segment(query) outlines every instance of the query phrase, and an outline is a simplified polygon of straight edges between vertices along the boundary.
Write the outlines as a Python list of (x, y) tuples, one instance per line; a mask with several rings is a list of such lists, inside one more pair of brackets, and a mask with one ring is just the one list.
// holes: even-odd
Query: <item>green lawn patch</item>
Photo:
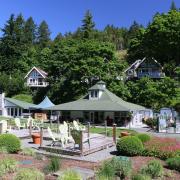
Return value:
[[(116, 136), (119, 137), (122, 131), (125, 131), (131, 133), (133, 135), (139, 134), (135, 131), (130, 129), (117, 128), (116, 131)], [(91, 133), (105, 134), (105, 128), (95, 127), (91, 127), (90, 130)], [(108, 126), (107, 131), (108, 136), (112, 136), (113, 135), (112, 126), (111, 128), (109, 127)]]

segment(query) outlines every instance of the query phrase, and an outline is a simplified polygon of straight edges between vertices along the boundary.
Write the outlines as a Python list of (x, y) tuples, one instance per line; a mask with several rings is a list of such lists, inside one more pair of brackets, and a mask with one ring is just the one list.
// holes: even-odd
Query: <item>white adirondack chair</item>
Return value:
[(39, 132), (40, 130), (39, 124), (38, 126), (37, 123), (35, 123), (33, 118), (29, 117), (27, 120), (27, 122), (26, 127), (29, 128), (30, 126), (30, 122), (32, 122), (32, 129), (37, 129)]
[(51, 146), (55, 146), (56, 143), (61, 143), (62, 147), (64, 147), (64, 137), (60, 135), (59, 136), (55, 136), (49, 127), (47, 129), (49, 135), (52, 140)]
[(14, 118), (15, 124), (19, 130), (25, 128), (25, 124), (21, 124), (21, 123), (19, 118), (15, 118), (15, 120)]
[(1, 125), (0, 132), (0, 134), (11, 132), (11, 125), (8, 130), (7, 120), (6, 122), (6, 120), (2, 120), (1, 122), (0, 120)]
[(73, 123), (74, 129), (80, 131), (81, 130), (85, 130), (85, 126), (79, 126), (78, 122), (74, 120), (73, 119)]
[(60, 135), (64, 137), (64, 141), (66, 145), (68, 141), (72, 141), (73, 139), (71, 135), (70, 137), (68, 131), (68, 127), (67, 122), (65, 125), (63, 124), (60, 125), (59, 128)]

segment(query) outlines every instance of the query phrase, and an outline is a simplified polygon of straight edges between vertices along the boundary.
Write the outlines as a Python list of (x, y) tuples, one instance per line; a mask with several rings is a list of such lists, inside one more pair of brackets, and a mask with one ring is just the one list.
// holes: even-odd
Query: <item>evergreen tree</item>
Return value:
[(38, 28), (38, 42), (41, 48), (42, 48), (46, 47), (48, 43), (50, 40), (50, 31), (47, 23), (45, 22), (47, 21), (42, 21)]
[(24, 28), (25, 22), (23, 17), (22, 14), (19, 14), (16, 19), (15, 22), (15, 31), (16, 43), (18, 43), (18, 45), (23, 45), (23, 44), (25, 40), (24, 32)]
[(28, 44), (34, 44), (36, 40), (36, 28), (37, 28), (35, 23), (34, 22), (34, 21), (32, 17), (29, 17), (25, 23), (24, 31), (25, 37), (27, 39), (25, 39)]
[(174, 1), (172, 1), (170, 8), (170, 10), (177, 10), (176, 6)]
[(137, 34), (139, 30), (139, 29), (143, 28), (143, 26), (139, 24), (138, 24), (135, 20), (131, 26), (130, 26), (129, 30), (128, 34), (129, 32), (129, 38), (134, 38)]
[(15, 35), (14, 37), (15, 31), (15, 21), (14, 14), (12, 14), (9, 19), (5, 25), (6, 26), (2, 29), (3, 35), (1, 39), (1, 51), (0, 51), (2, 55), (7, 56), (7, 57), (14, 53), (14, 49), (15, 50), (13, 45), (15, 42)]
[(83, 22), (82, 26), (82, 30), (84, 34), (84, 38), (88, 38), (86, 39), (90, 38), (92, 32), (95, 26), (95, 24), (92, 19), (93, 19), (92, 15), (89, 10), (88, 10), (85, 15), (84, 19), (81, 21)]
[(61, 33), (57, 33), (59, 34), (54, 38), (54, 42), (57, 42), (62, 40), (63, 39), (63, 35)]

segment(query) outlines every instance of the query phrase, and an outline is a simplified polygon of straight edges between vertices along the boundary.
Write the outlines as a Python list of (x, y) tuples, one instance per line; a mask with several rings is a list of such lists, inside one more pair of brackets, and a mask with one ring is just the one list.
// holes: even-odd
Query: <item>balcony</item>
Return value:
[(50, 84), (47, 82), (28, 82), (25, 84), (29, 87), (46, 87)]
[(145, 72), (143, 73), (138, 73), (137, 76), (138, 78), (147, 77), (158, 79), (160, 78), (164, 78), (165, 77), (165, 73), (157, 72)]

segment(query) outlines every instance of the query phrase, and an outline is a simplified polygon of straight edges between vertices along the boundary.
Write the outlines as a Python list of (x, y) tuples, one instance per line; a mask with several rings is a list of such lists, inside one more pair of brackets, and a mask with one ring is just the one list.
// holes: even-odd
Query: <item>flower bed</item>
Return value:
[(171, 138), (167, 138), (153, 137), (151, 140), (145, 143), (144, 144), (145, 150), (142, 155), (151, 156), (157, 157), (161, 159), (165, 159), (173, 157), (180, 156), (180, 141), (178, 141), (175, 139)]

